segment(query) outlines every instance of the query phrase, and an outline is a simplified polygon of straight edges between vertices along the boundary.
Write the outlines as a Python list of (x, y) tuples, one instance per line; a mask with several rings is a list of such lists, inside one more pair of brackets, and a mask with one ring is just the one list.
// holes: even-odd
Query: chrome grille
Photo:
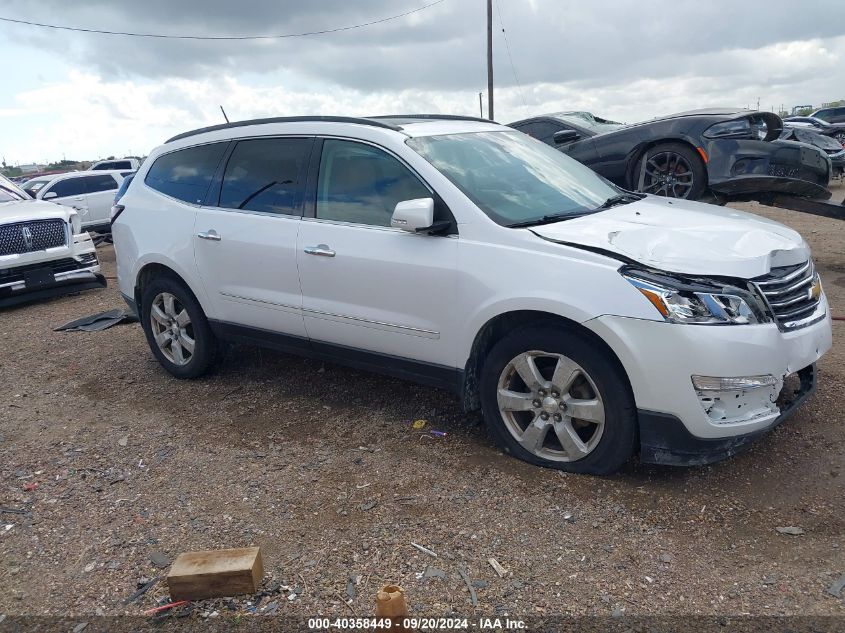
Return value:
[(791, 266), (773, 268), (769, 274), (753, 280), (757, 286), (766, 298), (778, 324), (781, 329), (794, 329), (809, 324), (808, 320), (815, 312), (820, 300), (820, 295), (814, 296), (810, 293), (816, 277), (813, 261), (809, 260), (805, 263)]
[(66, 223), (60, 219), (51, 219), (47, 220), (37, 220), (10, 224), (0, 225), (0, 256), (32, 252), (65, 245), (67, 240)]

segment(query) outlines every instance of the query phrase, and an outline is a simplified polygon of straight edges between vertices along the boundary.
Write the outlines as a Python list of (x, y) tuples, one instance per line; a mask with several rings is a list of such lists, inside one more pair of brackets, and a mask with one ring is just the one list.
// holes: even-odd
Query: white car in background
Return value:
[(26, 182), (21, 187), (34, 198), (70, 207), (78, 211), (81, 221), (81, 225), (84, 230), (106, 233), (110, 231), (110, 214), (115, 195), (125, 176), (129, 175), (132, 171), (109, 170), (111, 171), (83, 171), (37, 177)]
[(0, 175), (0, 308), (60, 294), (93, 288), (106, 287), (106, 279), (102, 276), (94, 245), (88, 233), (82, 231), (78, 212), (70, 208), (32, 199), (26, 192)]

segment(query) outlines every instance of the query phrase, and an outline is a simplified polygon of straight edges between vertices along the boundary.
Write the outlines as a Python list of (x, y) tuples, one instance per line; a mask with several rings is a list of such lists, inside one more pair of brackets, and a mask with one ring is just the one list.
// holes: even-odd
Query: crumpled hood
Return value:
[(809, 247), (797, 232), (781, 224), (749, 213), (702, 203), (648, 196), (642, 200), (571, 220), (530, 228), (535, 234), (550, 241), (591, 247), (611, 252), (661, 270), (687, 274), (732, 276), (749, 279), (768, 273), (772, 267), (802, 263), (810, 257)]
[(13, 201), (0, 204), (0, 224), (19, 222), (40, 219), (61, 219), (67, 222), (71, 216), (76, 213), (72, 208), (45, 201), (29, 199), (20, 201)]

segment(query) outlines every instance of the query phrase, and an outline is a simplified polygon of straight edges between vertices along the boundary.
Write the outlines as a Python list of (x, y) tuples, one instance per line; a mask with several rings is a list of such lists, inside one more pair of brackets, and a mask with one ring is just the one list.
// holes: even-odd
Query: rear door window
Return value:
[(82, 178), (77, 177), (75, 178), (67, 178), (57, 182), (48, 188), (43, 194), (46, 195), (51, 192), (56, 194), (57, 197), (61, 198), (73, 196), (80, 196), (86, 194), (85, 186)]
[(228, 141), (192, 147), (167, 153), (156, 159), (145, 178), (145, 183), (152, 188), (164, 194), (188, 203), (202, 204), (219, 163), (228, 145)]
[(118, 189), (118, 184), (112, 175), (105, 174), (107, 175), (88, 176), (83, 178), (86, 188), (87, 193), (98, 193), (98, 192), (114, 190)]
[(221, 187), (219, 207), (277, 214), (300, 214), (305, 169), (313, 142), (312, 138), (269, 138), (238, 141), (227, 163)]

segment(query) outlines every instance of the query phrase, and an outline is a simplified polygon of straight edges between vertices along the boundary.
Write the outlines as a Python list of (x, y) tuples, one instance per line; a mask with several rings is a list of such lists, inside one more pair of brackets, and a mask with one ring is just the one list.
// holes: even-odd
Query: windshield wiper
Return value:
[(642, 199), (644, 196), (626, 192), (609, 198), (596, 209), (596, 211), (610, 208), (618, 205), (631, 203)]
[(596, 210), (586, 210), (577, 212), (550, 214), (545, 215), (540, 218), (508, 224), (507, 228), (518, 228), (538, 225), (556, 222), (563, 221), (580, 217), (594, 213)]

